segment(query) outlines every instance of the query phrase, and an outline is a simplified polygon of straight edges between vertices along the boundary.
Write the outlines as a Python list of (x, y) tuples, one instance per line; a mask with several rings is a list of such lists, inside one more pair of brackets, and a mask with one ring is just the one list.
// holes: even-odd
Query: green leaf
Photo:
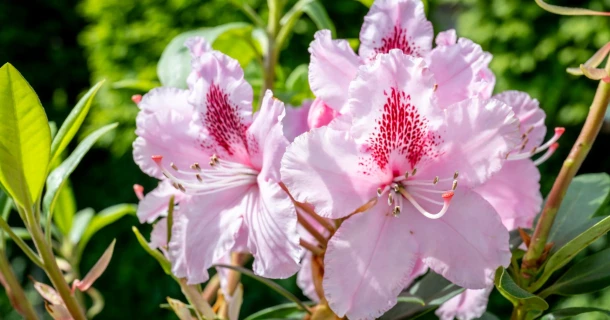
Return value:
[(158, 261), (165, 273), (170, 276), (174, 277), (171, 271), (171, 265), (169, 261), (164, 257), (162, 253), (157, 250), (151, 248), (148, 243), (141, 234), (138, 229), (134, 226), (132, 229), (139, 243), (146, 252)]
[(383, 315), (380, 319), (383, 320), (408, 319), (413, 319), (421, 316), (435, 309), (440, 305), (455, 296), (461, 293), (464, 289), (453, 284), (441, 276), (431, 271), (410, 287), (408, 291), (401, 293), (398, 299), (399, 303)]
[(103, 127), (97, 130), (85, 138), (70, 155), (64, 162), (51, 172), (47, 179), (47, 187), (43, 202), (43, 207), (49, 218), (52, 216), (56, 200), (57, 200), (58, 192), (69, 176), (75, 169), (85, 155), (100, 137), (116, 127), (118, 125), (115, 123)]
[(251, 271), (245, 268), (239, 266), (220, 264), (216, 264), (212, 267), (228, 268), (240, 272), (240, 273), (256, 280), (267, 286), (286, 298), (292, 301), (297, 304), (300, 308), (310, 314), (309, 308), (295, 296), (290, 292), (285, 289), (278, 284), (268, 279), (260, 277), (256, 275)]
[(582, 15), (601, 16), (610, 16), (610, 13), (606, 12), (593, 11), (593, 10), (577, 8), (566, 7), (562, 6), (552, 5), (546, 3), (542, 0), (534, 0), (540, 7), (549, 12), (561, 15), (565, 15), (578, 16)]
[(370, 8), (372, 5), (374, 1), (375, 0), (355, 0)]
[(96, 94), (103, 84), (105, 80), (102, 80), (95, 85), (81, 98), (63, 123), (53, 140), (51, 148), (52, 161), (59, 157), (77, 133), (91, 108), (92, 102)]
[(15, 202), (26, 208), (30, 208), (40, 195), (43, 188), (48, 166), (50, 162), (50, 153), (51, 139), (50, 130), (45, 112), (34, 90), (18, 71), (11, 64), (7, 63), (0, 68), (0, 120), (0, 179), (0, 183)]
[(87, 208), (82, 210), (81, 210), (75, 214), (73, 221), (72, 228), (70, 231), (69, 236), (70, 241), (74, 244), (78, 243), (82, 236), (89, 223), (94, 216), (95, 212), (92, 208)]
[(606, 202), (610, 193), (610, 176), (605, 173), (599, 173), (595, 174), (586, 174), (577, 176), (570, 185), (554, 221), (553, 226), (549, 234), (549, 242), (555, 242), (555, 248), (559, 249), (563, 245), (579, 234), (574, 234), (572, 231), (587, 222), (587, 220), (594, 216)]
[(308, 80), (308, 64), (301, 64), (294, 69), (286, 79), (286, 90), (297, 92), (310, 91)]
[(52, 218), (54, 222), (61, 234), (65, 236), (68, 235), (72, 227), (72, 222), (77, 209), (72, 187), (67, 180), (60, 189), (56, 202), (55, 207), (55, 212)]
[(548, 309), (549, 305), (544, 299), (529, 292), (518, 286), (502, 266), (496, 270), (494, 283), (497, 289), (502, 295), (516, 306), (520, 305), (525, 307), (524, 310), (544, 310)]
[(491, 313), (486, 311), (481, 317), (477, 318), (477, 320), (499, 320), (499, 317)]
[(610, 249), (606, 249), (583, 259), (575, 264), (551, 286), (539, 294), (542, 296), (547, 296), (551, 294), (568, 295), (574, 295), (595, 292), (610, 286)]
[[(31, 235), (27, 229), (26, 228), (16, 227), (11, 228), (11, 229), (16, 236), (24, 240), (29, 240), (31, 239)], [(11, 239), (10, 235), (6, 234), (5, 233), (5, 238), (10, 240)]]
[[(261, 310), (245, 318), (244, 320), (258, 320), (281, 319), (302, 319), (308, 314), (297, 304), (293, 302), (278, 305)], [(305, 304), (311, 304), (310, 302)]]
[(184, 45), (185, 41), (190, 37), (199, 36), (204, 38), (209, 43), (213, 45), (215, 41), (218, 37), (226, 32), (233, 30), (247, 28), (252, 28), (250, 24), (238, 22), (239, 23), (230, 23), (210, 28), (205, 28), (189, 31), (176, 36), (168, 45), (163, 52), (157, 66), (157, 73), (162, 85), (171, 87), (186, 88), (186, 79), (191, 70), (191, 58), (189, 50)]
[(586, 313), (597, 312), (605, 314), (610, 317), (610, 310), (603, 309), (590, 307), (572, 307), (574, 308), (569, 308), (556, 310), (544, 315), (540, 320), (551, 320), (569, 318), (578, 315)]
[(90, 239), (96, 232), (123, 217), (129, 214), (136, 214), (137, 206), (133, 204), (119, 204), (107, 208), (101, 211), (92, 218), (90, 222), (85, 229), (79, 242), (78, 243), (78, 252), (81, 253), (84, 249)]
[(318, 1), (312, 1), (307, 4), (302, 8), (303, 12), (307, 14), (312, 20), (316, 25), (319, 30), (326, 29), (330, 30), (332, 35), (335, 36), (336, 32), (334, 24), (328, 15), (326, 10), (322, 4)]
[(147, 92), (157, 87), (161, 87), (161, 83), (156, 81), (141, 80), (131, 79), (127, 79), (119, 81), (113, 83), (112, 86), (113, 89), (125, 89), (143, 92)]
[(587, 230), (579, 235), (562, 247), (549, 258), (544, 266), (544, 270), (541, 276), (530, 288), (532, 290), (537, 290), (548, 280), (553, 273), (563, 267), (569, 262), (581, 251), (596, 240), (610, 231), (610, 216), (607, 216)]

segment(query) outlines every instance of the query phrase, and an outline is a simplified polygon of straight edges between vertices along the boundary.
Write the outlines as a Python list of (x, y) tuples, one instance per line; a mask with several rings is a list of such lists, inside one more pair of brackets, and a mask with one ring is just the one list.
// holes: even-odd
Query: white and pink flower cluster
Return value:
[[(371, 319), (381, 315), (396, 304), (398, 294), (429, 269), (469, 290), (445, 303), (436, 313), (443, 319), (470, 319), (483, 314), (496, 268), (510, 264), (508, 230), (530, 226), (542, 203), (537, 165), (552, 155), (563, 129), (556, 129), (553, 137), (545, 143), (544, 113), (536, 100), (521, 92), (506, 92), (492, 96), (495, 79), (488, 65), (492, 57), (469, 39), (459, 38), (453, 30), (438, 33), (433, 49), (433, 30), (419, 0), (375, 0), (361, 29), (359, 55), (355, 54), (345, 40), (332, 40), (328, 30), (319, 31), (310, 46), (309, 83), (317, 99), (302, 109), (288, 109), (268, 91), (263, 97), (259, 112), (252, 113), (253, 92), (236, 60), (211, 49), (203, 39), (191, 38), (187, 43), (193, 58), (188, 90), (161, 87), (146, 94), (139, 103), (134, 159), (144, 172), (161, 180), (159, 187), (141, 198), (138, 214), (142, 222), (154, 222), (167, 211), (169, 197), (174, 194), (177, 204), (169, 245), (165, 219), (156, 223), (150, 245), (165, 249), (175, 275), (192, 283), (206, 282), (209, 268), (233, 252), (249, 252), (254, 257), (253, 272), (268, 278), (287, 278), (300, 270), (299, 283), (312, 300), (320, 299), (312, 283), (312, 254), (300, 247), (300, 240), (309, 243), (321, 242), (297, 226), (302, 219), (292, 199), (330, 221), (336, 230), (319, 231), (330, 238), (324, 244), (322, 289), (329, 306), (339, 316), (354, 319)], [(530, 157), (543, 151), (543, 155), (534, 161)], [(315, 219), (304, 223), (317, 227)]]

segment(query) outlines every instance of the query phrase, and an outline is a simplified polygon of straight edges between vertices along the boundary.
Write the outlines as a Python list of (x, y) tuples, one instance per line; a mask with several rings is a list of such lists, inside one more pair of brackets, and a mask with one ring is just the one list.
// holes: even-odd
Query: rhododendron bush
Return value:
[[(252, 24), (234, 23), (180, 34), (168, 45), (157, 67), (162, 86), (131, 98), (139, 109), (133, 146), (134, 161), (144, 173), (159, 181), (153, 191), (134, 184), (138, 205), (116, 205), (95, 216), (89, 211), (66, 223), (60, 216), (62, 186), (93, 144), (117, 125), (111, 124), (92, 133), (67, 157), (63, 153), (85, 118), (101, 82), (83, 97), (59, 129), (51, 129), (35, 91), (10, 63), (0, 68), (0, 162), (2, 242), (7, 235), (49, 279), (31, 279), (54, 320), (93, 318), (104, 304), (94, 284), (112, 261), (113, 250), (121, 249), (114, 241), (84, 277), (77, 266), (86, 244), (96, 231), (122, 216), (134, 211), (142, 224), (152, 224), (151, 235), (142, 235), (136, 225), (133, 229), (138, 241), (152, 258), (141, 263), (157, 263), (180, 287), (184, 296), (171, 297), (160, 307), (172, 310), (179, 319), (408, 319), (424, 316), (446, 319), (509, 318), (514, 319), (554, 319), (592, 312), (610, 314), (602, 305), (563, 309), (553, 306), (553, 296), (590, 293), (610, 286), (610, 248), (589, 255), (584, 248), (610, 231), (610, 219), (603, 207), (610, 193), (610, 177), (603, 173), (576, 176), (599, 131), (610, 99), (610, 67), (600, 68), (610, 50), (606, 46), (579, 67), (567, 71), (600, 82), (586, 122), (545, 201), (540, 191), (539, 165), (554, 155), (565, 129), (545, 126), (544, 96), (534, 97), (519, 91), (494, 92), (495, 75), (488, 66), (494, 56), (453, 29), (434, 32), (421, 0), (375, 0), (363, 20), (358, 41), (337, 39), (321, 1), (301, 0), (289, 7), (281, 0), (268, 0), (268, 23), (243, 1), (234, 3), (252, 19)], [(314, 98), (294, 107), (282, 102), (297, 93), (276, 88), (278, 59), (295, 26), (305, 13), (321, 28), (311, 40), (309, 70), (294, 70), (289, 82), (306, 81)], [(243, 276), (254, 278), (286, 297), (287, 303), (249, 315), (239, 314), (246, 288), (240, 283)], [(1, 282), (18, 312), (28, 319), (38, 318), (3, 254), (0, 258)], [(495, 289), (515, 307), (511, 315), (486, 312), (489, 296)], [(308, 301), (303, 301), (271, 280), (295, 276)], [(536, 0), (542, 8), (554, 13), (573, 15), (605, 15), (601, 12), (555, 6)], [(239, 50), (250, 50), (259, 76), (248, 76), (247, 61), (234, 58)], [(16, 210), (25, 227), (26, 238), (6, 223), (9, 213)]]

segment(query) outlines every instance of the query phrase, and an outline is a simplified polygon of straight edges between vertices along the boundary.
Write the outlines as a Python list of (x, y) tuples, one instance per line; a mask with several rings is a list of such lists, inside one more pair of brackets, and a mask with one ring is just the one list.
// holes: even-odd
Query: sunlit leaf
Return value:
[(205, 38), (205, 40), (213, 45), (215, 40), (224, 33), (232, 30), (248, 28), (253, 28), (250, 24), (238, 22), (221, 25), (216, 27), (194, 30), (183, 33), (175, 37), (164, 50), (158, 63), (157, 68), (157, 73), (162, 85), (171, 87), (186, 88), (186, 79), (191, 70), (191, 58), (189, 50), (184, 45), (185, 41), (191, 37), (197, 36)]
[(147, 242), (136, 227), (134, 226), (132, 229), (139, 243), (144, 250), (150, 255), (158, 261), (164, 271), (168, 275), (173, 276), (171, 270), (171, 265), (169, 261), (157, 250), (151, 248)]
[(103, 127), (92, 133), (83, 140), (64, 162), (50, 173), (47, 179), (47, 186), (45, 195), (43, 201), (43, 206), (48, 218), (52, 216), (53, 211), (58, 194), (58, 192), (69, 176), (76, 168), (85, 155), (101, 136), (116, 128), (117, 124), (115, 123)]
[(34, 289), (47, 301), (54, 305), (61, 305), (63, 304), (63, 300), (53, 287), (50, 286), (43, 283), (39, 282), (32, 278), (30, 278), (31, 280), (34, 284)]
[(525, 310), (545, 310), (549, 308), (548, 304), (544, 299), (529, 292), (518, 286), (504, 268), (500, 267), (496, 272), (494, 281), (497, 289), (502, 295), (516, 306), (520, 305)]
[(0, 183), (12, 198), (23, 207), (29, 208), (38, 198), (43, 188), (50, 159), (51, 135), (46, 115), (38, 97), (30, 85), (17, 70), (7, 62), (0, 70), (0, 123)]
[(333, 22), (329, 17), (327, 12), (323, 5), (318, 1), (313, 1), (302, 7), (303, 12), (307, 14), (312, 20), (316, 24), (317, 28), (321, 30), (326, 29), (330, 30), (332, 35), (336, 35), (335, 27)]
[(595, 80), (601, 80), (607, 83), (610, 82), (610, 77), (606, 71), (605, 69), (596, 68), (590, 67), (584, 66), (586, 65), (581, 65), (580, 68), (585, 76), (590, 79)]
[(132, 79), (127, 79), (119, 81), (113, 83), (112, 86), (115, 89), (125, 89), (143, 92), (147, 92), (153, 89), (153, 88), (160, 87), (162, 83), (155, 81), (142, 80)]
[(101, 211), (94, 216), (89, 223), (84, 231), (80, 240), (78, 243), (78, 253), (82, 252), (90, 239), (97, 232), (101, 229), (113, 223), (123, 217), (130, 214), (135, 214), (138, 206), (131, 204), (119, 204), (107, 208)]
[(81, 98), (63, 123), (53, 140), (51, 148), (52, 161), (59, 157), (79, 130), (91, 107), (93, 99), (105, 81), (102, 80), (95, 85)]
[(610, 286), (610, 249), (606, 249), (585, 258), (574, 265), (547, 289), (540, 293), (541, 296), (547, 296), (551, 294), (566, 295), (574, 295), (595, 292)]
[(91, 208), (87, 208), (82, 210), (81, 210), (75, 214), (73, 221), (72, 227), (70, 231), (69, 236), (70, 241), (74, 244), (78, 243), (82, 236), (85, 230), (96, 212)]
[(549, 12), (561, 15), (582, 15), (605, 16), (609, 16), (610, 13), (606, 12), (602, 12), (579, 8), (574, 8), (554, 5), (550, 5), (542, 0), (534, 0), (540, 7)]
[(575, 307), (569, 308), (556, 310), (544, 315), (540, 320), (547, 320), (564, 319), (587, 313), (596, 312), (604, 314), (610, 317), (610, 310), (603, 309), (590, 307)]
[(77, 209), (72, 187), (68, 179), (60, 189), (59, 193), (56, 200), (55, 207), (55, 212), (52, 217), (54, 222), (58, 229), (64, 236), (69, 234), (70, 230), (72, 227), (72, 222)]
[(167, 300), (170, 306), (176, 315), (180, 320), (191, 320), (193, 319), (191, 313), (187, 307), (187, 305), (182, 302), (178, 300), (167, 297)]

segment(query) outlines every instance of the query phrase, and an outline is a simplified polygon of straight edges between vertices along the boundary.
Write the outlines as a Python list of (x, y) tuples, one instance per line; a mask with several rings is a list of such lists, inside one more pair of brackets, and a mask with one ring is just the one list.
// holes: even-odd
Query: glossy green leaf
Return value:
[(53, 140), (51, 147), (51, 156), (52, 154), (51, 162), (60, 156), (61, 154), (72, 140), (80, 128), (86, 117), (91, 107), (93, 99), (105, 81), (103, 80), (95, 85), (81, 98), (63, 123)]
[(372, 3), (373, 5), (374, 0), (356, 0), (361, 3), (367, 7), (371, 7)]
[(127, 79), (119, 81), (112, 83), (112, 88), (117, 89), (125, 89), (143, 92), (147, 92), (157, 87), (161, 87), (161, 83), (156, 81), (141, 80), (133, 79)]
[(78, 253), (82, 252), (90, 239), (96, 232), (123, 217), (130, 214), (135, 214), (138, 206), (131, 204), (119, 204), (107, 208), (101, 211), (92, 218), (90, 222), (85, 229), (79, 242), (78, 243)]
[[(29, 240), (31, 239), (31, 235), (27, 229), (26, 228), (16, 227), (11, 228), (11, 229), (16, 236), (24, 240)], [(9, 240), (12, 238), (7, 234), (4, 234), (5, 238)]]
[(4, 191), (0, 189), (0, 217), (6, 221), (10, 212), (12, 205), (12, 201)]
[(47, 179), (47, 187), (43, 202), (44, 213), (45, 211), (50, 218), (52, 215), (56, 200), (57, 200), (58, 192), (69, 176), (75, 169), (85, 155), (100, 137), (116, 127), (118, 124), (110, 124), (97, 130), (85, 138), (70, 155), (65, 161), (50, 173)]
[(553, 273), (563, 267), (569, 262), (581, 251), (589, 245), (610, 231), (610, 216), (607, 216), (597, 223), (570, 241), (550, 256), (545, 265), (543, 273), (539, 279), (531, 286), (531, 290), (537, 290), (548, 280)]
[(46, 115), (38, 97), (30, 85), (17, 70), (7, 62), (0, 70), (0, 123), (0, 183), (15, 202), (28, 209), (39, 197), (43, 188), (50, 159), (51, 135)]
[(297, 305), (308, 313), (310, 313), (308, 307), (295, 296), (290, 292), (285, 289), (278, 284), (268, 279), (255, 275), (252, 271), (247, 269), (243, 267), (231, 265), (221, 264), (216, 264), (212, 267), (217, 267), (231, 269), (239, 272), (242, 274), (258, 281), (272, 289), (281, 295), (297, 304)]
[(604, 314), (610, 317), (610, 310), (603, 309), (590, 307), (572, 307), (574, 308), (569, 308), (556, 310), (544, 315), (540, 320), (550, 320), (570, 318), (578, 315), (587, 313), (596, 312)]
[(166, 274), (173, 277), (171, 270), (171, 264), (163, 255), (160, 251), (151, 248), (148, 243), (135, 226), (132, 229), (139, 243), (144, 250), (156, 260), (157, 260), (160, 265)]
[(261, 310), (245, 318), (244, 320), (257, 320), (280, 319), (302, 319), (308, 314), (297, 304), (292, 302), (278, 305)]
[(573, 15), (577, 16), (581, 15), (602, 16), (610, 16), (610, 12), (603, 12), (595, 11), (587, 9), (567, 7), (554, 5), (550, 5), (542, 0), (534, 0), (540, 7), (549, 12), (561, 15)]
[(494, 282), (497, 289), (502, 295), (516, 306), (518, 305), (525, 306), (525, 310), (544, 310), (548, 309), (549, 305), (544, 299), (529, 292), (518, 286), (504, 268), (500, 267), (496, 272)]
[(70, 241), (74, 244), (78, 243), (82, 236), (85, 230), (96, 212), (91, 208), (87, 208), (82, 210), (81, 210), (75, 214), (73, 221), (72, 228), (70, 231), (69, 236)]
[(499, 320), (499, 317), (491, 313), (486, 311), (481, 317), (477, 318), (477, 320)]
[(72, 227), (72, 222), (77, 209), (72, 187), (67, 180), (60, 189), (55, 205), (54, 213), (52, 219), (55, 224), (62, 235), (68, 235)]
[(549, 234), (549, 242), (554, 242), (556, 250), (579, 234), (574, 234), (573, 230), (578, 229), (582, 225), (587, 223), (587, 220), (594, 216), (608, 199), (610, 192), (610, 176), (605, 173), (597, 173), (595, 174), (585, 174), (577, 176), (570, 185), (555, 219), (553, 226)]
[(568, 295), (572, 295), (588, 293), (598, 291), (610, 286), (610, 249), (606, 249), (583, 259), (575, 264), (552, 285), (539, 294), (542, 296), (547, 296), (551, 294)]
[(171, 87), (186, 88), (186, 79), (191, 70), (191, 58), (189, 50), (184, 45), (185, 41), (190, 37), (199, 36), (205, 38), (207, 42), (213, 45), (216, 39), (225, 32), (246, 28), (251, 28), (251, 25), (239, 22), (226, 24), (210, 28), (204, 28), (183, 33), (175, 37), (164, 50), (158, 63), (157, 68), (157, 73), (162, 85)]
[(303, 7), (303, 12), (307, 14), (316, 25), (319, 30), (326, 29), (330, 30), (332, 35), (336, 35), (335, 27), (326, 10), (322, 4), (318, 1), (312, 1)]
[(435, 309), (443, 303), (455, 296), (461, 293), (464, 289), (453, 284), (441, 276), (431, 271), (411, 286), (408, 291), (402, 292), (398, 298), (399, 303), (383, 315), (380, 319), (385, 320), (412, 319), (419, 317)]

